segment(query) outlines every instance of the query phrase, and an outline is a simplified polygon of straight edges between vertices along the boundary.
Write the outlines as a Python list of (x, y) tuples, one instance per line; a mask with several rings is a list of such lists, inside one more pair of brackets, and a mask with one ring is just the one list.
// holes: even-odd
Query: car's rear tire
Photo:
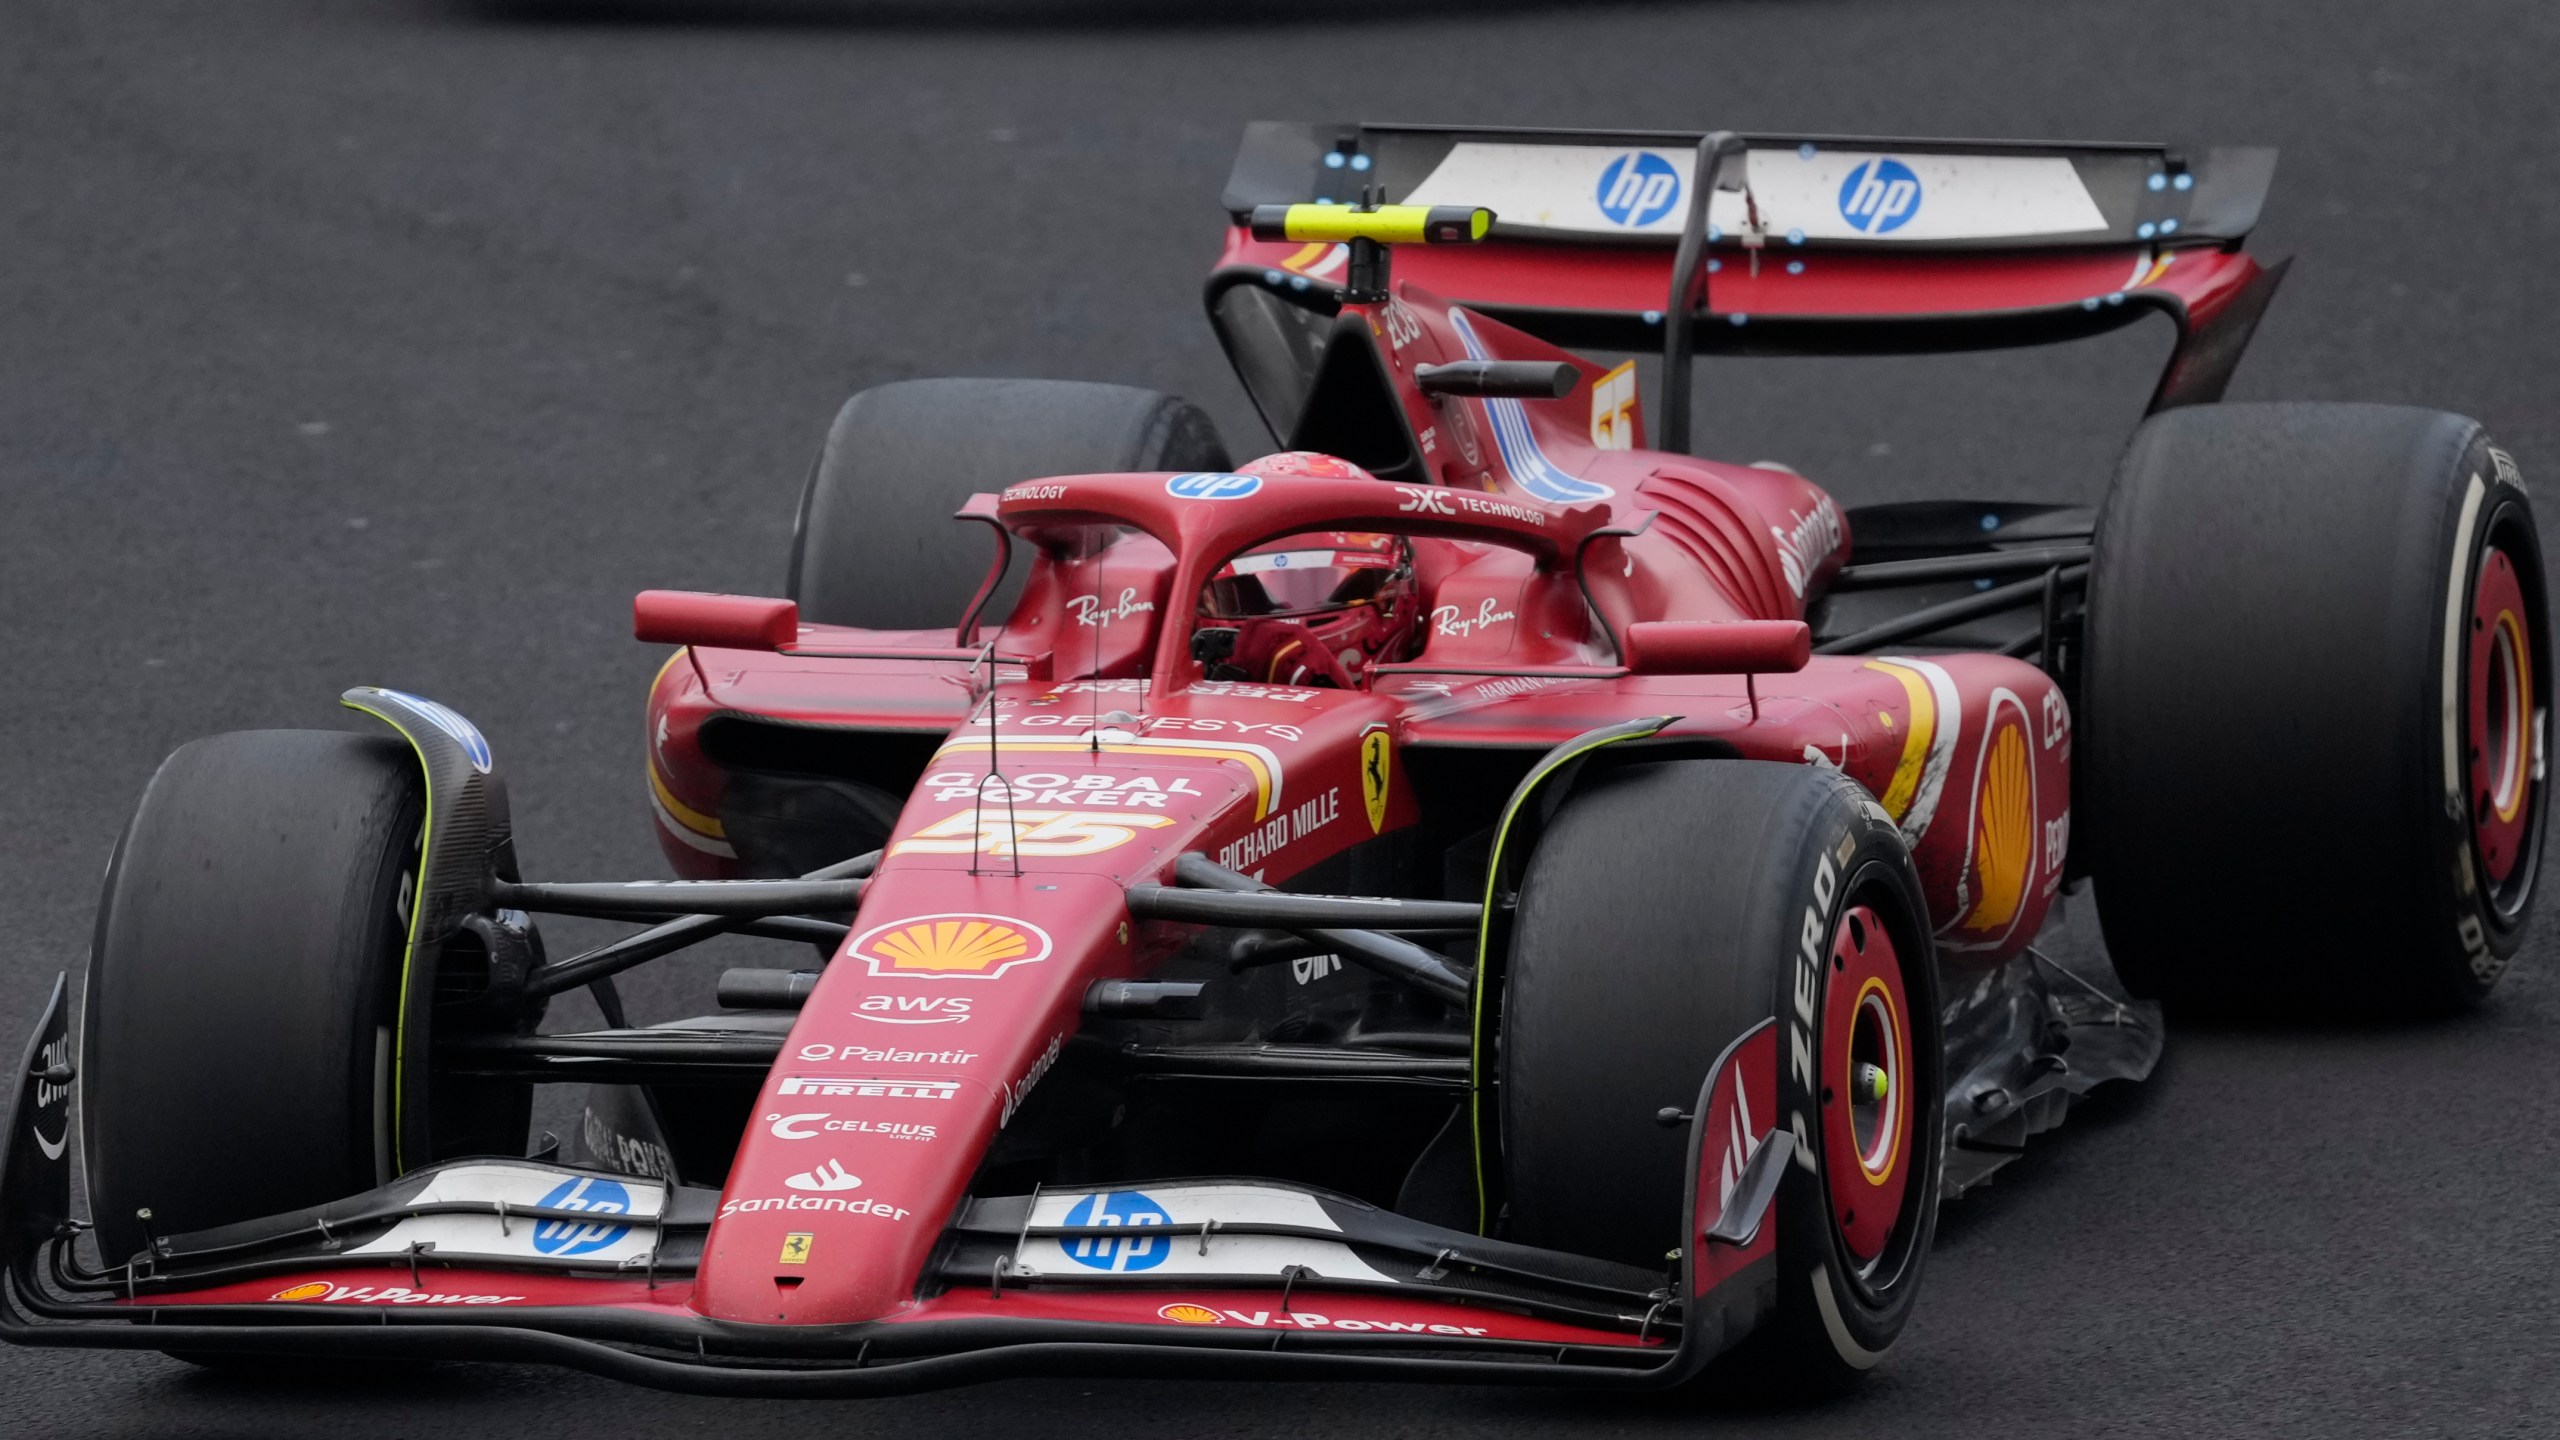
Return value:
[(2468, 418), (2412, 408), (2335, 404), (2202, 405), (2156, 415), (2136, 433), (2101, 516), (2089, 592), (2076, 792), (2104, 934), (2120, 974), (2135, 991), (2195, 1007), (2250, 1012), (2440, 1013), (2478, 1002), (2519, 946), (2530, 906), (2545, 815), (2542, 678), (2549, 673), (2543, 571), (2533, 516), (2512, 462)]
[[(1814, 925), (1829, 959), (1808, 1040), (1825, 1081), (1849, 1059), (1873, 1009), (1891, 1057), (1889, 1101), (1862, 1133), (1851, 1122), (1846, 1082), (1813, 1094), (1781, 1064), (1778, 1114), (1812, 1116), (1812, 1165), (1790, 1165), (1774, 1207), (1779, 1267), (1776, 1314), (1747, 1342), (1754, 1366), (1815, 1387), (1841, 1383), (1879, 1360), (1909, 1317), (1935, 1224), (1944, 1121), (1936, 978), (1923, 897), (1900, 831), (1854, 782), (1823, 767), (1710, 759), (1629, 764), (1585, 777), (1546, 827), (1523, 878), (1502, 998), (1501, 1136), (1510, 1239), (1657, 1268), (1680, 1242), (1686, 1135), (1656, 1122), (1661, 1108), (1690, 1109), (1715, 1058), (1735, 1039), (1769, 1017), (1795, 1023), (1800, 939)], [(1895, 1144), (1877, 1145), (1877, 1127), (1890, 1125)], [(1889, 1197), (1859, 1214), (1859, 1200)]]
[(988, 554), (950, 519), (971, 494), (1046, 475), (1130, 471), (1227, 469), (1229, 458), (1208, 417), (1189, 402), (1159, 392), (1085, 381), (951, 378), (896, 382), (855, 393), (837, 415), (804, 490), (791, 553), (789, 591), (807, 621), (878, 628), (923, 628), (954, 625), (986, 573)]
[(88, 969), (80, 1082), (89, 1197), (103, 1257), (112, 1266), (145, 1248), (147, 1231), (162, 1236), (251, 1219), (357, 1194), (388, 1178), (390, 1048), (425, 801), (418, 765), (396, 739), (314, 730), (222, 734), (181, 747), (154, 774), (109, 866)]

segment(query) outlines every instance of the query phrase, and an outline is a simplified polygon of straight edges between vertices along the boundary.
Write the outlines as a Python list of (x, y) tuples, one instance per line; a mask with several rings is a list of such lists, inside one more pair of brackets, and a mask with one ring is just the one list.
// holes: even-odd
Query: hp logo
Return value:
[[(588, 1254), (611, 1245), (629, 1232), (628, 1225), (573, 1222), (556, 1218), (540, 1221), (533, 1230), (532, 1244), (543, 1255), (574, 1256)], [(601, 1178), (583, 1177), (562, 1182), (536, 1202), (542, 1208), (593, 1212), (600, 1215), (627, 1215), (632, 1205), (628, 1190), (618, 1182)]]
[(1642, 227), (1668, 215), (1680, 197), (1682, 185), (1679, 173), (1668, 161), (1654, 153), (1638, 151), (1618, 155), (1602, 172), (1596, 194), (1598, 206), (1609, 220), (1621, 226)]
[(1221, 500), (1240, 498), (1254, 494), (1263, 484), (1261, 476), (1214, 472), (1195, 472), (1172, 476), (1166, 483), (1167, 492), (1181, 499)]
[[(1171, 1254), (1171, 1237), (1162, 1233), (1126, 1236), (1099, 1235), (1065, 1238), (1061, 1243), (1071, 1260), (1090, 1268), (1114, 1272), (1144, 1271), (1161, 1265)], [(1104, 1226), (1153, 1231), (1170, 1225), (1170, 1215), (1153, 1199), (1137, 1192), (1101, 1192), (1085, 1196), (1069, 1209), (1062, 1221), (1068, 1227)]]
[(1844, 219), (1856, 230), (1871, 234), (1883, 234), (1898, 229), (1916, 213), (1922, 202), (1922, 186), (1916, 174), (1900, 161), (1881, 157), (1860, 164), (1846, 176), (1839, 193), (1839, 208)]

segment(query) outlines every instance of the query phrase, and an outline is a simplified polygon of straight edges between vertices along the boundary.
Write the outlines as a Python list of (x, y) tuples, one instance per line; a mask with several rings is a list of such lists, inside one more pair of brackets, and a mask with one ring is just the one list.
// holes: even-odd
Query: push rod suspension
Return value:
[(1985, 552), (1846, 566), (1828, 585), (1829, 592), (1882, 588), (1936, 581), (2038, 572), (2055, 566), (2078, 564), (2090, 560), (2093, 547), (2082, 545)]
[(1482, 906), (1457, 902), (1404, 901), (1284, 894), (1195, 852), (1177, 858), (1175, 876), (1183, 888), (1132, 886), (1127, 899), (1133, 916), (1245, 927), (1288, 929), (1362, 967), (1455, 1004), (1464, 1004), (1471, 992), (1471, 980), (1430, 949), (1376, 929), (1343, 925), (1344, 921), (1386, 921), (1417, 929), (1474, 928), (1481, 922)]
[[(1959, 622), (2037, 602), (2042, 598), (2048, 581), (2042, 576), (1998, 587), (1921, 609), (1816, 646), (1816, 654), (1857, 654), (1947, 627)], [(2090, 568), (2086, 564), (2062, 567), (2055, 579), (2060, 586), (2072, 586), (2084, 582)]]
[[(727, 932), (743, 929), (775, 913), (770, 911), (725, 912), (706, 911), (679, 916), (583, 953), (538, 967), (527, 977), (526, 990), (530, 996), (547, 996), (573, 989)], [(874, 851), (789, 881), (705, 882), (716, 885), (790, 886), (859, 886), (877, 865), (881, 853)], [(518, 885), (505, 889), (610, 890), (629, 888), (608, 885), (535, 887)], [(859, 897), (858, 887), (849, 901), (806, 908), (824, 910), (850, 910)], [(663, 914), (669, 901), (660, 899), (644, 915)], [(659, 894), (675, 889), (690, 894), (699, 887), (660, 886)], [(526, 909), (537, 908), (500, 898), (499, 903)]]

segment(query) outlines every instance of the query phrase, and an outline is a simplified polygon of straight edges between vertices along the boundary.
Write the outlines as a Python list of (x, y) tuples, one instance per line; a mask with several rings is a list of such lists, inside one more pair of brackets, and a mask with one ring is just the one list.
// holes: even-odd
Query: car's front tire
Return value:
[(390, 1177), (392, 1048), (425, 801), (417, 763), (401, 741), (331, 731), (236, 731), (188, 744), (161, 764), (117, 847), (108, 872), (88, 968), (80, 1081), (86, 1175), (104, 1261), (118, 1266), (157, 1237), (246, 1220), (359, 1194)]
[[(1746, 1343), (1750, 1366), (1817, 1389), (1845, 1382), (1883, 1357), (1911, 1313), (1935, 1224), (1944, 1128), (1936, 978), (1923, 897), (1900, 832), (1855, 782), (1822, 767), (1728, 760), (1632, 763), (1584, 777), (1541, 834), (1522, 881), (1501, 999), (1500, 1130), (1509, 1239), (1657, 1268), (1680, 1242), (1685, 1135), (1656, 1121), (1663, 1107), (1690, 1108), (1715, 1059), (1729, 1043), (1771, 1016), (1815, 1058), (1815, 1084), (1779, 1065), (1779, 1115), (1803, 1117), (1813, 1152), (1788, 1167), (1773, 1209), (1778, 1259), (1776, 1311)], [(1849, 1079), (1867, 1065), (1885, 1073), (1884, 1098), (1858, 1095)], [(1820, 936), (1821, 977), (1802, 973), (1805, 935)]]

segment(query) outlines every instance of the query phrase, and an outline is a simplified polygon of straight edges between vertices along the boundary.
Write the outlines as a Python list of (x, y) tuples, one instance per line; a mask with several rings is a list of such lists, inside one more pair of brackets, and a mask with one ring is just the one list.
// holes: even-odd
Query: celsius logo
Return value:
[(1859, 165), (1846, 176), (1839, 193), (1839, 208), (1844, 219), (1856, 230), (1872, 234), (1884, 234), (1900, 228), (1919, 210), (1923, 187), (1915, 173), (1901, 161), (1880, 157)]
[(1186, 499), (1220, 500), (1242, 498), (1257, 492), (1263, 482), (1261, 476), (1214, 472), (1192, 472), (1173, 476), (1166, 481), (1166, 490), (1170, 495)]
[[(588, 1223), (549, 1218), (536, 1225), (531, 1241), (538, 1252), (547, 1255), (573, 1256), (587, 1254), (609, 1246), (628, 1233), (628, 1225)], [(541, 1208), (591, 1212), (603, 1215), (628, 1215), (632, 1200), (627, 1189), (616, 1181), (583, 1176), (557, 1185), (537, 1202)]]
[[(1106, 1234), (1078, 1236), (1061, 1242), (1071, 1260), (1091, 1268), (1115, 1272), (1142, 1271), (1161, 1265), (1171, 1254), (1171, 1237), (1163, 1234), (1124, 1237)], [(1099, 1192), (1082, 1197), (1062, 1218), (1066, 1227), (1109, 1227), (1153, 1230), (1170, 1225), (1170, 1216), (1156, 1201), (1137, 1192)]]
[(1621, 226), (1642, 227), (1667, 216), (1680, 197), (1681, 178), (1670, 162), (1656, 154), (1636, 150), (1616, 157), (1601, 173), (1596, 194), (1598, 205), (1608, 219)]

